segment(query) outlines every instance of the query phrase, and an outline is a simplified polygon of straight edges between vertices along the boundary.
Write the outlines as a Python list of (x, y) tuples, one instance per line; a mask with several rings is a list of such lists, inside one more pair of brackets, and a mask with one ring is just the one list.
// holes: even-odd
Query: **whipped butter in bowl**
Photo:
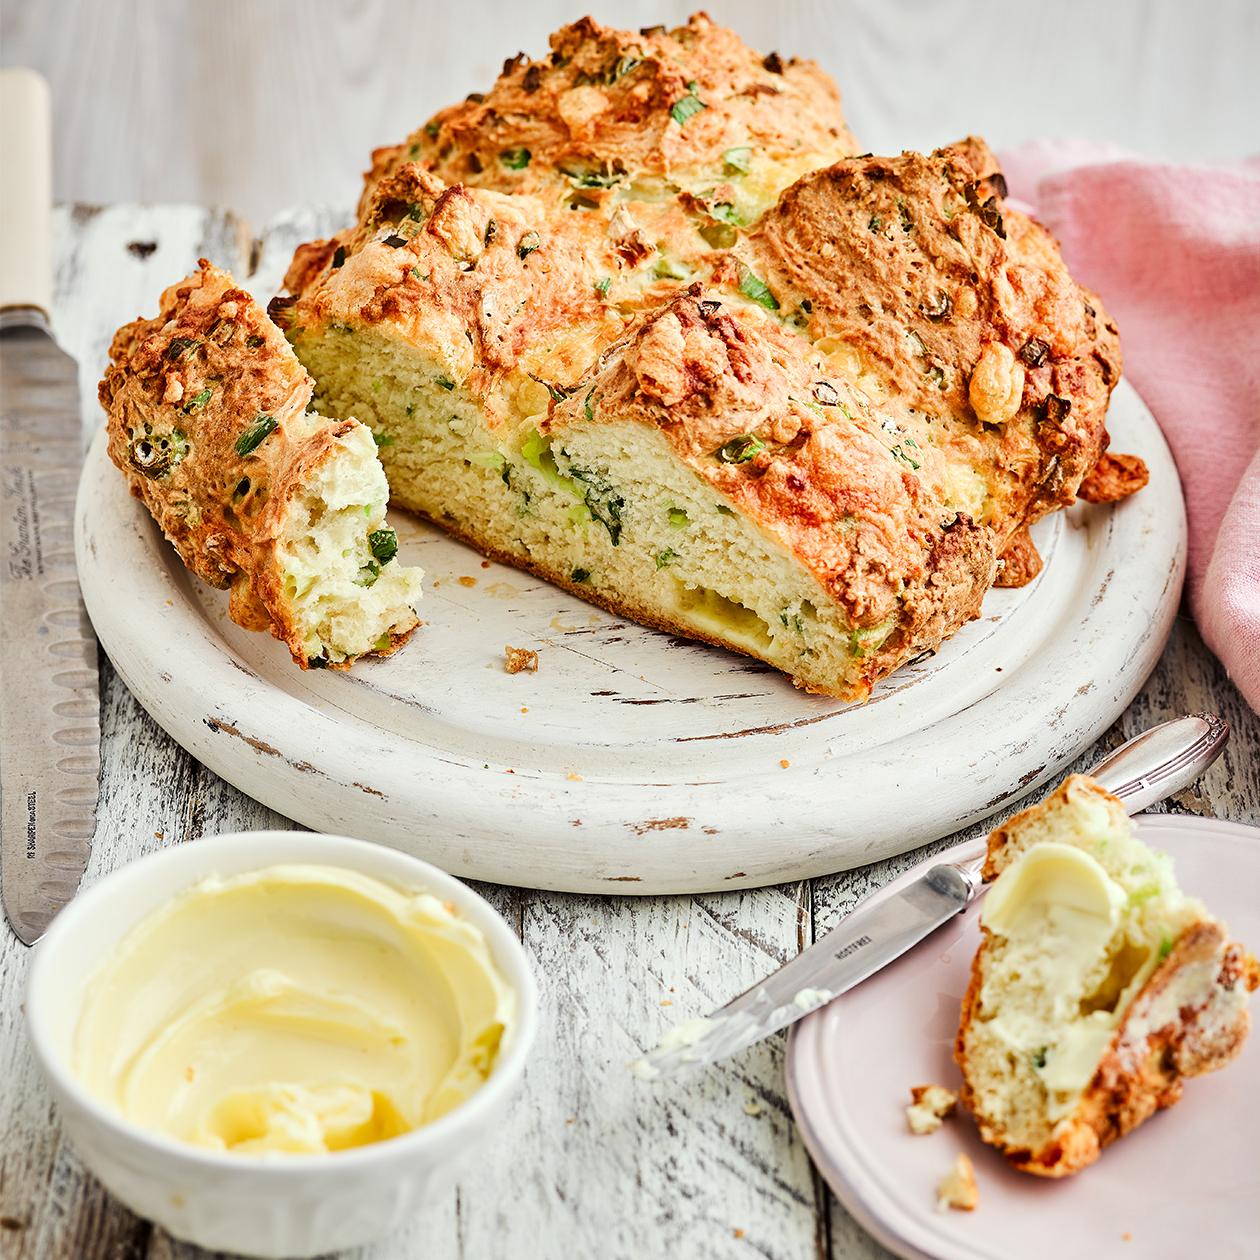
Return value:
[(71, 1136), (90, 1169), (133, 1209), (200, 1246), (255, 1255), (309, 1255), (361, 1244), (394, 1228), (451, 1182), (476, 1147), (496, 1134), (504, 1141), (509, 1098), (519, 1083), (536, 1022), (536, 991), (520, 941), (492, 907), (458, 881), (406, 854), (353, 840), (307, 833), (254, 833), (200, 840), (163, 851), (115, 872), (64, 909), (35, 953), (27, 1004), (30, 1039)]
[(484, 1085), (513, 1016), (514, 995), (500, 974), (482, 932), (429, 892), (403, 890), (342, 866), (277, 865), (198, 882), (129, 932), (93, 979), (77, 1028), (73, 1069), (94, 1095), (132, 1123), (210, 1149), (252, 1153), (322, 1153), (360, 1146), (416, 1130), (450, 1111)]

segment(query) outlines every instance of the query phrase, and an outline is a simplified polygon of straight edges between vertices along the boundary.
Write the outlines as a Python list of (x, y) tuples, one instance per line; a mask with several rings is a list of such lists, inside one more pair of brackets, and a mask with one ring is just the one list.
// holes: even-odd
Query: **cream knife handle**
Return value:
[(0, 312), (15, 308), (35, 308), (47, 318), (51, 312), (51, 124), (49, 87), (44, 77), (26, 68), (0, 69)]

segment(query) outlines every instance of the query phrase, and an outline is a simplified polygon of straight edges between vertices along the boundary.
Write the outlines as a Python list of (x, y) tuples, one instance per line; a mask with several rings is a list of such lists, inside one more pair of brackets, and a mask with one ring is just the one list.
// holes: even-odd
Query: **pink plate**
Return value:
[[(1061, 1260), (1065, 1256), (1130, 1256), (1135, 1260), (1182, 1260), (1188, 1256), (1256, 1258), (1260, 1202), (1260, 1088), (1260, 1036), (1251, 1036), (1240, 1057), (1223, 1071), (1187, 1082), (1184, 1099), (1105, 1152), (1099, 1162), (1076, 1177), (1051, 1182), (1016, 1172), (980, 1141), (969, 1119), (960, 1114), (931, 1136), (911, 1136), (903, 1116), (912, 1084), (958, 1084), (951, 1048), (973, 953), (980, 940), (975, 905), (898, 962), (797, 1025), (789, 1042), (786, 1079), (792, 1108), (812, 1158), (840, 1201), (871, 1234), (899, 1256), (937, 1260)], [(1183, 815), (1147, 815), (1136, 819), (1142, 839), (1173, 854), (1180, 884), (1228, 923), (1235, 938), (1260, 946), (1260, 828)], [(935, 1187), (961, 1150), (972, 1157), (980, 1190), (980, 1205), (973, 1213), (935, 1210)]]

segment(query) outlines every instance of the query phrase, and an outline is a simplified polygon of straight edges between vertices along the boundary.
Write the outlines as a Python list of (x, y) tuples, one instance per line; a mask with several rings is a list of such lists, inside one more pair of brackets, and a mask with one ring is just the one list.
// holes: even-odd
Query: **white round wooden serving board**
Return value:
[[(227, 618), (227, 597), (191, 577), (110, 463), (100, 434), (86, 460), (76, 512), (77, 558), (85, 603), (111, 662), (145, 708), (185, 749), (249, 795), (310, 827), (395, 845), (462, 877), (566, 891), (655, 893), (721, 890), (810, 877), (868, 863), (951, 833), (1047, 781), (1116, 718), (1155, 666), (1176, 609), (1184, 572), (1185, 520), (1177, 473), (1158, 428), (1134, 391), (1124, 382), (1114, 395), (1109, 423), (1116, 450), (1139, 452), (1151, 468), (1150, 486), (1116, 507), (1078, 504), (1034, 529), (1046, 568), (1028, 588), (990, 591), (982, 617), (959, 632), (936, 656), (885, 679), (866, 705), (850, 706), (797, 691), (784, 676), (746, 657), (654, 632), (604, 613), (529, 575), (492, 563), (426, 524), (394, 512), (402, 559), (427, 571), (422, 630), (391, 660), (363, 662), (347, 673), (298, 670), (276, 640), (235, 627)], [(504, 646), (538, 650), (538, 673), (506, 674)]]

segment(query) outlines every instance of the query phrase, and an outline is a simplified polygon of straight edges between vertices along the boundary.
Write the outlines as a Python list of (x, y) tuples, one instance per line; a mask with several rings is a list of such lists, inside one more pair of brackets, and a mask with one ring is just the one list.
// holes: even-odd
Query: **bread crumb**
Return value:
[(488, 560), (481, 560), (481, 569), (489, 569), (491, 566), (491, 562)]
[(756, 1117), (762, 1114), (763, 1110), (760, 1104), (751, 1099), (744, 1104), (743, 1110), (747, 1116)]
[(670, 1006), (673, 1004), (672, 999), (661, 999), (660, 1004), (662, 1006)]
[(966, 1154), (960, 1153), (957, 1157), (952, 1169), (939, 1184), (937, 1190), (937, 1209), (942, 1212), (951, 1209), (963, 1211), (973, 1211), (979, 1203), (978, 1189), (971, 1160)]
[(523, 714), (530, 712), (528, 706), (521, 706), (520, 711)]
[(477, 586), (477, 580), (474, 576), (463, 575), (458, 578), (459, 585), (470, 588)]
[(1125, 1242), (1130, 1242), (1134, 1239), (1131, 1231), (1125, 1231), (1121, 1236), (1121, 1240)]
[(781, 768), (786, 769), (790, 767), (790, 761), (787, 759), (781, 759), (779, 763)]
[(953, 1114), (959, 1101), (957, 1093), (939, 1085), (930, 1084), (911, 1087), (913, 1103), (906, 1108), (906, 1119), (911, 1132), (917, 1135), (927, 1135), (939, 1129), (943, 1119)]
[(156, 831), (153, 833), (156, 840), (162, 841), (166, 838), (163, 831)]
[(532, 650), (516, 648), (509, 645), (504, 648), (505, 658), (505, 670), (510, 674), (516, 674), (522, 672), (538, 672), (538, 653)]
[(571, 771), (567, 774), (566, 778), (571, 781), (578, 782), (583, 781), (583, 776), (575, 772)]
[(745, 1237), (745, 1230), (741, 1228), (732, 1228), (732, 1234), (735, 1239), (741, 1239)]
[(942, 1124), (942, 1119), (930, 1109), (916, 1104), (908, 1106), (905, 1111), (908, 1127), (913, 1135), (928, 1135), (938, 1130)]

